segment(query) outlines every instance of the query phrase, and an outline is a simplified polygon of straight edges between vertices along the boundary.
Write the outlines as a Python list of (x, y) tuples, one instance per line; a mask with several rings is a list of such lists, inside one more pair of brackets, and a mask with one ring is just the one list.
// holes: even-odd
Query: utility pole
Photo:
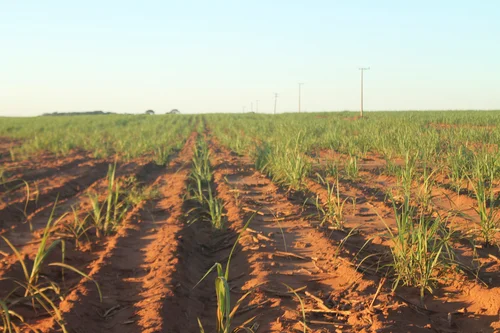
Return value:
[(361, 71), (361, 101), (360, 116), (362, 119), (363, 115), (363, 75), (364, 71), (369, 70), (370, 70), (370, 67), (362, 67), (358, 69)]
[(298, 111), (300, 114), (301, 110), (301, 86), (305, 83), (298, 83), (299, 88), (299, 92), (298, 107)]
[(251, 102), (251, 111), (253, 114), (253, 102)]
[(256, 100), (256, 113), (258, 113), (258, 104), (259, 100)]
[(278, 95), (279, 94), (275, 93), (275, 97), (274, 110), (274, 114), (276, 114), (277, 101)]

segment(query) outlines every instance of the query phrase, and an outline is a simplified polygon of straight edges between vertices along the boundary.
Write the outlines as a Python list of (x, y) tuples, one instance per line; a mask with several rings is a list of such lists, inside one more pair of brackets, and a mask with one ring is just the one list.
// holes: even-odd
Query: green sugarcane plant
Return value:
[[(4, 241), (11, 249), (16, 257), (22, 268), (23, 274), (23, 278), (15, 278), (5, 277), (0, 280), (10, 280), (16, 285), (15, 289), (10, 292), (7, 299), (3, 301), (3, 314), (4, 326), (11, 330), (16, 325), (11, 323), (11, 314), (22, 320), (16, 313), (6, 310), (24, 302), (29, 301), (35, 309), (41, 308), (48, 314), (54, 318), (64, 332), (67, 332), (64, 325), (62, 315), (57, 305), (57, 300), (62, 300), (60, 287), (46, 276), (41, 275), (43, 269), (47, 266), (59, 267), (63, 269), (63, 277), (64, 275), (64, 269), (72, 271), (87, 279), (94, 282), (101, 298), (100, 286), (87, 275), (74, 267), (64, 263), (65, 253), (65, 245), (64, 240), (60, 239), (52, 240), (54, 228), (64, 217), (64, 215), (54, 222), (54, 214), (57, 203), (57, 199), (43, 233), (43, 234), (31, 268), (17, 248), (5, 237), (1, 236)], [(46, 264), (50, 254), (59, 246), (61, 249), (62, 262), (56, 262)], [(23, 296), (13, 298), (19, 291), (23, 292)]]
[(344, 207), (349, 198), (342, 199), (340, 195), (339, 178), (337, 173), (336, 180), (336, 184), (331, 184), (323, 179), (318, 173), (317, 175), (318, 181), (323, 184), (327, 187), (327, 193), (326, 198), (323, 202), (317, 194), (314, 202), (317, 212), (321, 219), (320, 227), (326, 223), (337, 229), (342, 230), (344, 229), (345, 218), (344, 217)]
[[(254, 213), (247, 221), (238, 236), (230, 252), (225, 269), (221, 263), (215, 263), (205, 274), (194, 287), (195, 289), (212, 271), (216, 270), (217, 276), (215, 280), (215, 290), (217, 299), (216, 322), (216, 333), (230, 333), (242, 330), (248, 332), (253, 332), (251, 328), (245, 327), (245, 324), (240, 326), (233, 330), (232, 327), (232, 319), (246, 297), (251, 294), (256, 287), (254, 287), (248, 291), (240, 298), (238, 300), (232, 308), (230, 296), (231, 290), (229, 284), (229, 270), (232, 256), (240, 239), (254, 217), (256, 213)], [(198, 319), (200, 330), (201, 333), (205, 333), (201, 321)]]
[(417, 215), (414, 207), (410, 207), (410, 198), (405, 196), (401, 207), (397, 207), (393, 199), (393, 206), (396, 217), (397, 232), (394, 232), (386, 225), (390, 238), (394, 244), (391, 248), (392, 262), (389, 266), (393, 269), (395, 276), (393, 287), (395, 288), (400, 285), (417, 287), (420, 291), (420, 297), (422, 304), (423, 302), (426, 290), (433, 294), (433, 288), (438, 281), (438, 276), (437, 272), (449, 268), (452, 264), (454, 260), (454, 253), (451, 246), (451, 240), (452, 232), (444, 226), (444, 223), (439, 216), (435, 217), (429, 217), (423, 214)]

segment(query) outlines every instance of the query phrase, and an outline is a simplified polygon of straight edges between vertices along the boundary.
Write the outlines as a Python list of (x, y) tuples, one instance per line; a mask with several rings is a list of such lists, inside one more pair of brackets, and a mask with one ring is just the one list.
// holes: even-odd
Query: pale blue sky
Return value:
[(44, 112), (94, 110), (137, 113), (150, 108), (162, 113), (176, 107), (183, 112), (241, 112), (244, 105), (249, 112), (251, 102), (259, 99), (259, 112), (271, 112), (274, 104), (274, 92), (279, 93), (278, 112), (297, 111), (298, 82), (303, 82), (302, 109), (308, 111), (359, 109), (359, 66), (370, 66), (371, 70), (365, 73), (365, 110), (449, 109), (500, 109), (500, 0), (452, 1), (303, 1), (124, 1), (14, 1), (0, 0), (0, 115), (36, 115)]

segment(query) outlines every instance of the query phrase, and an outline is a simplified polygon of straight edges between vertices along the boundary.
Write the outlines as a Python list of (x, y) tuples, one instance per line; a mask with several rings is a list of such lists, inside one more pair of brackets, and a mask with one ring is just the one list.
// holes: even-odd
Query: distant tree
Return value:
[(166, 113), (168, 114), (180, 114), (180, 111), (177, 109), (173, 109), (170, 111)]
[(145, 113), (145, 114), (149, 115), (153, 115), (156, 113), (152, 110), (147, 110)]

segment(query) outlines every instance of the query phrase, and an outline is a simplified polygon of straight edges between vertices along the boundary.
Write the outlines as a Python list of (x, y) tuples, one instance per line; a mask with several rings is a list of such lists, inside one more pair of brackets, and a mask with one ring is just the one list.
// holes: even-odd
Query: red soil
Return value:
[[(460, 242), (454, 244), (457, 255), (457, 260), (468, 266), (475, 267), (477, 276), (483, 281), (475, 281), (473, 276), (468, 279), (464, 276), (443, 276), (443, 283), (433, 297), (429, 297), (426, 301), (427, 308), (442, 312), (446, 309), (450, 312), (459, 305), (464, 305), (469, 315), (456, 318), (456, 325), (462, 332), (492, 331), (492, 327), (499, 330), (500, 326), (495, 319), (500, 310), (500, 281), (497, 276), (500, 269), (499, 252), (497, 248), (472, 247), (469, 242)], [(374, 155), (367, 158), (371, 163), (361, 163), (360, 179), (354, 182), (348, 181), (341, 181), (341, 191), (344, 195), (361, 197), (369, 200), (369, 205), (373, 207), (372, 211), (387, 212), (387, 215), (382, 214), (385, 223), (392, 229), (395, 225), (393, 214), (384, 199), (383, 195), (377, 196), (376, 193), (383, 194), (390, 192), (397, 193), (398, 182), (394, 176), (383, 175), (378, 172), (378, 167), (385, 164), (381, 158)], [(473, 208), (477, 203), (475, 199), (463, 194), (459, 194), (444, 187), (435, 185), (432, 189), (432, 201), (433, 209), (442, 216), (446, 216), (453, 209), (456, 213), (449, 217), (449, 225), (464, 235), (469, 233), (479, 221), (479, 217)], [(388, 244), (383, 231), (384, 227), (381, 222), (382, 229), (375, 228), (371, 221), (359, 221), (360, 230), (367, 236), (371, 235), (375, 236), (373, 243)], [(315, 194), (321, 193), (321, 186), (310, 182), (308, 188)], [(359, 219), (363, 219), (361, 205), (355, 213)], [(338, 153), (331, 152), (323, 155), (340, 157)], [(419, 187), (416, 183), (413, 189), (415, 195), (418, 191)], [(321, 157), (320, 164), (327, 163)]]
[[(384, 195), (396, 185), (396, 178), (376, 172), (385, 162), (374, 154), (361, 164), (360, 180), (353, 182), (341, 178), (339, 186), (342, 198), (355, 198), (355, 205), (348, 199), (345, 207), (346, 231), (321, 228), (313, 206), (304, 203), (305, 199), (318, 196), (322, 202), (328, 196), (325, 186), (307, 178), (303, 191), (286, 192), (256, 170), (248, 157), (237, 155), (219, 144), (216, 138), (208, 136), (214, 173), (213, 186), (215, 195), (223, 201), (226, 230), (214, 231), (209, 222), (201, 219), (191, 224), (185, 223), (201, 216), (194, 202), (188, 199), (192, 152), (197, 135), (193, 132), (183, 148), (165, 168), (140, 160), (118, 165), (117, 175), (119, 179), (133, 175), (142, 184), (157, 191), (159, 195), (132, 208), (116, 234), (86, 243), (80, 249), (72, 242), (66, 242), (66, 262), (90, 275), (100, 286), (103, 298), (101, 303), (95, 284), (77, 274), (67, 273), (63, 283), (59, 269), (45, 269), (43, 274), (61, 285), (66, 296), (58, 305), (69, 332), (199, 332), (198, 317), (207, 332), (215, 332), (216, 304), (213, 272), (199, 284), (200, 280), (215, 261), (226, 265), (232, 247), (246, 222), (251, 218), (250, 226), (239, 239), (231, 260), (229, 279), (232, 304), (245, 295), (234, 317), (233, 327), (246, 323), (257, 332), (304, 332), (302, 312), (304, 308), (309, 332), (499, 332), (500, 290), (498, 249), (476, 249), (480, 257), (472, 261), (472, 246), (465, 243), (455, 243), (459, 261), (481, 265), (478, 275), (485, 283), (463, 273), (444, 277), (433, 295), (426, 296), (424, 308), (419, 302), (418, 291), (412, 288), (400, 288), (393, 292), (390, 279), (385, 279), (383, 264), (389, 263), (390, 242), (381, 217), (390, 228), (395, 226), (394, 211)], [(22, 189), (1, 192), (0, 214), (1, 234), (14, 242), (28, 263), (33, 260), (42, 230), (50, 214), (55, 197), (60, 197), (55, 216), (65, 222), (73, 206), (81, 217), (92, 209), (86, 193), (90, 190), (103, 195), (107, 184), (105, 179), (109, 161), (93, 160), (85, 154), (74, 154), (57, 162), (47, 156), (28, 163), (12, 164), (11, 179), (22, 177), (39, 189), (38, 201), (31, 200), (25, 213), (18, 210), (25, 207)], [(458, 195), (442, 186), (434, 186), (434, 208), (443, 213), (454, 207), (470, 216), (456, 216), (451, 222), (463, 233), (478, 218), (471, 209), (475, 199), (464, 194)], [(0, 277), (21, 276), (21, 267), (5, 242), (0, 242)], [(19, 310), (31, 326), (42, 332), (61, 331), (53, 318), (34, 313), (29, 305)], [(0, 278), (0, 300), (11, 288), (11, 284)], [(319, 158), (320, 165), (332, 157), (343, 157), (333, 152), (324, 151)], [(60, 251), (56, 251), (49, 260), (59, 261)], [(27, 170), (38, 162), (43, 168)], [(354, 228), (358, 231), (347, 238), (347, 233)]]

